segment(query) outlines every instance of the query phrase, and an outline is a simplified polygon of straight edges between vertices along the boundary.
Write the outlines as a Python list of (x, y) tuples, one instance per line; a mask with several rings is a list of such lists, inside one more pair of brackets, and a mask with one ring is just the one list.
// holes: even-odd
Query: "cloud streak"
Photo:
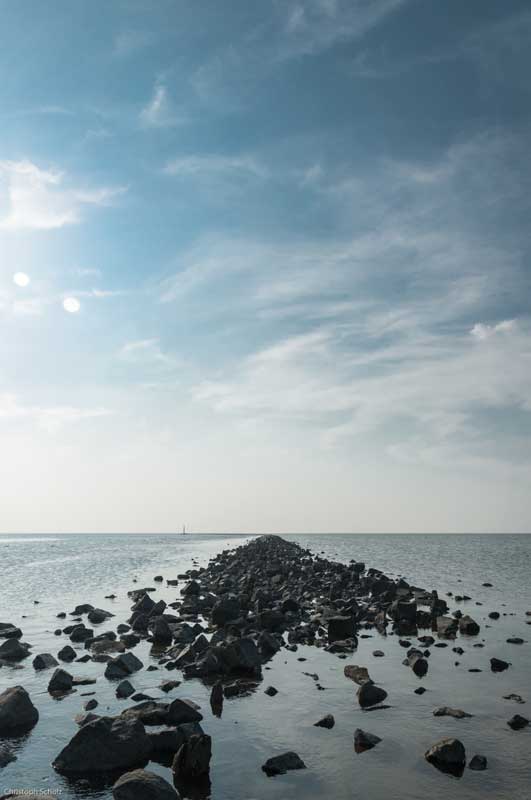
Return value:
[(32, 161), (0, 161), (0, 208), (7, 204), (7, 211), (0, 218), (0, 230), (10, 231), (29, 230), (52, 230), (79, 223), (86, 207), (105, 207), (111, 205), (117, 197), (126, 191), (126, 187), (101, 187), (94, 189), (77, 188), (66, 185), (64, 172), (40, 168)]

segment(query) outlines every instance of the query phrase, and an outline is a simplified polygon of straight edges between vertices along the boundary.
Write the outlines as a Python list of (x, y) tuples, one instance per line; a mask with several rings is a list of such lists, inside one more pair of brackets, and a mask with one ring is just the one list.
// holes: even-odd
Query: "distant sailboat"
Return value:
[(185, 525), (183, 525), (182, 534), (182, 535), (186, 535), (186, 532)]

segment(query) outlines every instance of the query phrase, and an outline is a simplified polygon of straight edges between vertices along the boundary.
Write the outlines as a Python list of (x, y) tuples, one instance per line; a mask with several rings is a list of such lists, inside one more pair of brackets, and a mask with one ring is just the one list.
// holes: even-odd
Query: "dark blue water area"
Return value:
[[(344, 562), (354, 559), (425, 588), (471, 596), (465, 603), (446, 597), (452, 611), (459, 607), (478, 621), (482, 629), (477, 637), (459, 637), (455, 643), (466, 651), (458, 656), (449, 648), (432, 648), (428, 675), (420, 681), (402, 662), (405, 653), (396, 636), (382, 636), (372, 629), (346, 661), (315, 647), (299, 647), (297, 652), (280, 651), (266, 667), (262, 685), (250, 696), (226, 701), (221, 720), (211, 715), (208, 689), (198, 680), (186, 681), (167, 696), (158, 687), (163, 680), (181, 677), (179, 672), (144, 669), (159, 662), (145, 641), (133, 650), (146, 667), (131, 678), (136, 689), (163, 700), (186, 696), (199, 704), (204, 717), (203, 728), (212, 736), (211, 797), (215, 800), (266, 800), (333, 798), (340, 800), (415, 800), (456, 798), (460, 800), (519, 800), (531, 797), (531, 728), (513, 732), (506, 723), (515, 713), (531, 716), (531, 620), (531, 535), (306, 535), (288, 536), (318, 554)], [(52, 632), (67, 624), (55, 616), (84, 601), (113, 612), (116, 617), (98, 628), (104, 631), (126, 620), (130, 613), (129, 589), (156, 585), (154, 596), (169, 602), (179, 598), (179, 588), (152, 582), (157, 573), (171, 579), (195, 564), (205, 565), (221, 549), (237, 546), (251, 537), (232, 535), (151, 535), (0, 536), (0, 621), (19, 625), (33, 653), (58, 651), (69, 640)], [(0, 667), (0, 691), (17, 684), (25, 686), (41, 715), (32, 733), (18, 740), (0, 740), (0, 751), (8, 749), (18, 758), (0, 770), (0, 796), (10, 789), (52, 790), (62, 798), (111, 798), (111, 787), (93, 789), (66, 781), (52, 769), (51, 762), (77, 729), (74, 717), (81, 712), (85, 693), (95, 691), (99, 713), (114, 715), (132, 703), (117, 699), (101, 663), (76, 663), (66, 666), (72, 674), (97, 678), (96, 685), (83, 687), (57, 702), (46, 691), (50, 671), (35, 672), (28, 658), (21, 669)], [(486, 772), (465, 771), (461, 779), (439, 772), (424, 760), (424, 751), (445, 736), (457, 736), (465, 746), (468, 759), (477, 753), (489, 758)], [(369, 712), (361, 710), (356, 699), (356, 685), (342, 674), (346, 663), (367, 666), (373, 679), (387, 689), (389, 709)], [(270, 779), (260, 769), (267, 757), (295, 749), (308, 768)], [(352, 734), (357, 727), (378, 735), (383, 740), (371, 751), (355, 754)], [(432, 716), (438, 706), (461, 708), (473, 715), (465, 720)], [(510, 661), (512, 666), (503, 673), (491, 673), (489, 661), (494, 656)], [(314, 727), (315, 721), (331, 712), (337, 722), (332, 730)], [(153, 762), (147, 767), (171, 781), (171, 770)], [(522, 706), (502, 697), (512, 693), (521, 694), (528, 702)], [(317, 673), (324, 691), (319, 691), (314, 680), (303, 673)], [(507, 644), (507, 638), (517, 636), (527, 641), (521, 645)], [(263, 693), (270, 684), (279, 690), (274, 698)], [(494, 609), (502, 615), (496, 622), (487, 617)], [(427, 689), (421, 697), (413, 692), (421, 684)], [(373, 656), (375, 649), (385, 652), (383, 659)]]

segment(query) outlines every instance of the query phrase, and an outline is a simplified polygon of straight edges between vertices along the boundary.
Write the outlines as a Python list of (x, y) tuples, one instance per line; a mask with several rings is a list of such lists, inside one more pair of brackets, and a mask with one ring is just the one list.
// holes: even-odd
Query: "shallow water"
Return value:
[[(357, 652), (345, 661), (316, 648), (302, 647), (295, 653), (279, 652), (264, 672), (264, 682), (254, 695), (225, 702), (222, 719), (211, 716), (207, 689), (198, 681), (188, 681), (166, 696), (156, 688), (162, 680), (181, 676), (176, 672), (142, 670), (131, 678), (136, 689), (157, 698), (189, 697), (202, 705), (203, 728), (213, 736), (212, 795), (213, 800), (319, 798), (374, 800), (439, 798), (515, 800), (529, 798), (531, 727), (515, 733), (505, 723), (515, 713), (531, 716), (531, 645), (506, 645), (508, 636), (531, 638), (531, 626), (526, 625), (525, 611), (531, 610), (531, 536), (302, 535), (290, 537), (313, 551), (341, 561), (361, 560), (390, 574), (402, 575), (416, 585), (472, 596), (471, 602), (448, 605), (465, 609), (481, 624), (480, 636), (456, 641), (467, 651), (459, 657), (448, 648), (432, 650), (428, 675), (421, 681), (401, 662), (405, 653), (394, 636), (383, 637), (371, 631), (371, 638), (361, 639)], [(52, 635), (55, 628), (69, 623), (55, 619), (58, 611), (70, 611), (77, 603), (88, 602), (116, 613), (116, 618), (95, 628), (105, 631), (129, 617), (128, 589), (151, 585), (158, 572), (168, 579), (191, 567), (195, 558), (203, 566), (218, 550), (246, 542), (247, 536), (154, 536), (0, 536), (0, 620), (18, 624), (36, 652), (57, 652), (68, 639)], [(114, 685), (103, 677), (104, 665), (74, 663), (66, 667), (72, 674), (98, 677), (97, 685), (82, 687), (59, 702), (45, 692), (51, 671), (35, 673), (29, 658), (22, 669), (0, 668), (0, 690), (17, 683), (24, 685), (40, 711), (40, 722), (26, 738), (8, 743), (18, 758), (0, 771), (0, 795), (8, 789), (51, 789), (67, 800), (74, 797), (111, 798), (109, 788), (95, 792), (63, 780), (49, 764), (77, 729), (73, 717), (82, 710), (83, 693), (95, 691), (100, 705), (95, 712), (114, 714), (132, 703), (114, 698)], [(486, 773), (466, 770), (461, 780), (439, 772), (422, 758), (426, 749), (442, 737), (456, 735), (464, 742), (469, 758), (476, 753), (486, 755), (490, 764)], [(364, 713), (355, 700), (356, 685), (342, 676), (345, 663), (367, 665), (374, 680), (387, 688), (389, 709)], [(268, 757), (289, 749), (297, 750), (308, 769), (269, 779), (259, 768)], [(353, 730), (359, 726), (383, 738), (375, 749), (356, 756), (353, 750)], [(433, 718), (432, 710), (442, 704), (460, 708), (474, 715), (471, 719)], [(491, 674), (488, 661), (493, 655), (513, 662), (505, 673)], [(333, 731), (313, 727), (313, 723), (326, 713), (333, 713), (337, 721)], [(179, 597), (179, 588), (159, 584), (155, 596), (171, 601)], [(150, 657), (149, 644), (141, 643), (134, 651), (147, 666), (158, 662)], [(519, 706), (501, 697), (514, 691), (529, 701)], [(153, 763), (149, 767), (171, 781), (170, 770)], [(508, 615), (495, 622), (486, 618), (492, 609)], [(314, 680), (302, 673), (317, 673), (325, 691), (318, 691)], [(262, 692), (270, 683), (280, 691), (273, 699)], [(421, 682), (428, 689), (422, 697), (412, 692)], [(384, 659), (371, 655), (376, 648), (385, 651)], [(470, 666), (483, 669), (482, 673), (468, 673)], [(117, 600), (104, 600), (112, 592)]]

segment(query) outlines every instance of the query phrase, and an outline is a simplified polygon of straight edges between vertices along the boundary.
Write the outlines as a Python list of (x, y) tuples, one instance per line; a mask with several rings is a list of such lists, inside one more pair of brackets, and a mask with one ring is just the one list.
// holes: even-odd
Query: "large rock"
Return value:
[(262, 770), (269, 776), (284, 774), (288, 771), (293, 770), (305, 769), (306, 766), (300, 757), (294, 751), (290, 751), (285, 753), (268, 759), (262, 767)]
[(129, 697), (135, 693), (135, 689), (127, 679), (123, 679), (117, 686), (115, 691), (116, 697), (120, 699), (124, 699)]
[(69, 645), (64, 646), (58, 653), (58, 657), (61, 661), (66, 662), (71, 662), (75, 659), (77, 654), (75, 650)]
[(52, 767), (62, 774), (74, 775), (110, 773), (116, 770), (126, 769), (145, 764), (149, 758), (151, 751), (151, 744), (143, 725), (138, 719), (122, 717), (115, 718), (103, 717), (82, 726), (53, 762)]
[(361, 686), (367, 683), (373, 683), (372, 679), (370, 678), (369, 673), (366, 667), (355, 665), (348, 665), (344, 667), (344, 675), (348, 678), (352, 680), (356, 683)]
[(232, 620), (237, 619), (240, 614), (240, 604), (238, 598), (232, 594), (219, 600), (213, 607), (211, 616), (213, 624), (217, 626), (222, 627)]
[(138, 769), (124, 774), (117, 780), (112, 789), (113, 797), (117, 800), (178, 800), (179, 796), (172, 785), (155, 773), (141, 769)]
[(494, 672), (500, 672), (505, 670), (509, 668), (510, 663), (494, 657), (490, 659), (491, 671)]
[(358, 690), (357, 694), (359, 705), (363, 708), (374, 706), (384, 701), (387, 697), (387, 692), (382, 688), (370, 683), (364, 683)]
[(453, 738), (445, 738), (433, 745), (425, 754), (426, 760), (442, 771), (458, 775), (463, 773), (466, 761), (466, 755), (464, 746), (460, 740)]
[(22, 637), (22, 633), (21, 629), (11, 623), (0, 623), (0, 638), (18, 638)]
[(35, 670), (41, 670), (53, 667), (58, 666), (58, 662), (51, 654), (47, 653), (43, 653), (36, 656), (33, 660), (32, 664)]
[(16, 686), (4, 690), (0, 695), (0, 735), (8, 735), (19, 731), (23, 732), (33, 727), (37, 722), (39, 718), (39, 714), (32, 702), (26, 690), (21, 686)]
[(202, 714), (197, 710), (197, 706), (191, 701), (177, 698), (169, 706), (167, 713), (168, 723), (175, 725), (179, 725), (185, 723), (191, 723), (200, 722), (203, 718)]
[(341, 641), (355, 637), (356, 629), (354, 618), (350, 616), (337, 616), (329, 618), (328, 622), (328, 642)]
[(105, 671), (105, 677), (112, 679), (122, 679), (143, 668), (143, 663), (134, 654), (129, 652), (120, 655), (115, 658), (108, 661)]
[(92, 610), (88, 614), (88, 620), (93, 624), (99, 624), (115, 616), (110, 612), (106, 611), (102, 609), (97, 608)]
[(480, 628), (479, 624), (469, 616), (465, 614), (459, 621), (459, 632), (464, 635), (470, 635), (470, 636), (479, 634)]
[(48, 684), (48, 691), (51, 693), (61, 693), (70, 691), (73, 686), (73, 675), (58, 667), (54, 672)]
[(181, 745), (173, 760), (172, 769), (176, 779), (186, 781), (200, 777), (208, 774), (210, 765), (211, 755), (211, 736), (204, 734), (193, 734)]
[(30, 646), (28, 643), (21, 642), (16, 638), (7, 638), (0, 646), (0, 660), (12, 661), (17, 662), (27, 658), (30, 654), (29, 650)]

